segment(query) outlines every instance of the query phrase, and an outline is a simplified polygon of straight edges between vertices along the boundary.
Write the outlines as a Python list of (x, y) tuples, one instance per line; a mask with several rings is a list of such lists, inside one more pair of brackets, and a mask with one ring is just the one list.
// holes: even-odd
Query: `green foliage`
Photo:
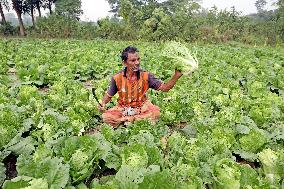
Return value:
[(147, 167), (148, 163), (148, 157), (147, 153), (143, 147), (143, 146), (138, 144), (134, 144), (131, 146), (126, 146), (122, 155), (121, 154), (122, 160), (122, 166), (125, 165), (136, 168), (143, 168)]
[(239, 139), (241, 148), (246, 151), (256, 153), (267, 141), (266, 135), (261, 131), (251, 130), (248, 135), (243, 136)]
[[(279, 0), (274, 3), (277, 9), (268, 11), (263, 8), (267, 2), (263, 0), (258, 0), (255, 4), (258, 10), (258, 14), (252, 14), (244, 16), (233, 7), (229, 10), (219, 10), (215, 6), (208, 10), (201, 7), (200, 1), (190, 0), (181, 0), (177, 1), (169, 0), (164, 1), (152, 0), (108, 0), (113, 16), (104, 18), (97, 21), (97, 23), (89, 22), (79, 22), (79, 18), (82, 14), (81, 5), (81, 0), (47, 0), (43, 1), (35, 0), (26, 0), (18, 4), (22, 11), (30, 13), (33, 7), (49, 8), (50, 12), (49, 16), (37, 18), (35, 27), (27, 27), (27, 35), (32, 37), (55, 38), (69, 38), (90, 39), (103, 38), (101, 39), (123, 40), (166, 41), (171, 40), (191, 42), (219, 43), (238, 42), (255, 45), (282, 45), (284, 37), (283, 1)], [(0, 34), (5, 35), (18, 35), (17, 29), (9, 24), (0, 26)], [(55, 13), (52, 12), (52, 5), (55, 4)]]
[(59, 0), (55, 1), (55, 12), (60, 15), (64, 15), (62, 16), (67, 17), (73, 19), (78, 19), (79, 21), (79, 16), (84, 12), (81, 9), (81, 0)]
[(57, 188), (64, 188), (66, 185), (69, 179), (69, 165), (64, 164), (62, 163), (62, 159), (56, 157), (54, 158), (48, 157), (41, 159), (36, 159), (38, 160), (33, 159), (33, 157), (25, 155), (21, 155), (18, 159), (17, 161), (17, 165), (18, 177), (21, 176), (26, 176), (38, 179), (42, 179), (31, 183), (30, 184), (36, 183), (40, 181), (41, 182), (47, 182), (48, 186), (48, 188), (56, 189)]
[(5, 171), (6, 173), (6, 168), (5, 168), (3, 163), (0, 163), (0, 186), (1, 186), (6, 178)]
[(239, 169), (239, 167), (234, 161), (227, 159), (222, 159), (217, 162), (214, 168), (214, 174), (216, 177), (216, 182), (214, 183), (216, 188), (225, 189), (230, 189), (228, 188), (236, 189), (240, 188), (240, 184), (241, 172)]
[(71, 17), (67, 17), (60, 15), (52, 14), (51, 16), (39, 18), (37, 21), (37, 26), (35, 30), (35, 34), (30, 34), (33, 35), (37, 35), (42, 37), (61, 38), (80, 38), (87, 39), (94, 38), (95, 34), (96, 27), (94, 24), (90, 23), (81, 23)]
[(0, 107), (0, 132), (1, 136), (6, 136), (0, 138), (0, 149), (4, 149), (2, 148), (11, 140), (16, 136), (22, 126), (23, 121), (24, 117), (22, 114), (22, 111), (26, 111), (24, 109), (16, 106), (6, 106), (2, 104), (2, 107)]
[(266, 179), (270, 182), (270, 184), (276, 187), (280, 187), (281, 181), (284, 174), (283, 167), (283, 159), (282, 154), (283, 156), (283, 151), (276, 151), (276, 152), (268, 148), (269, 149), (264, 149), (263, 151), (258, 154), (260, 162), (261, 162)]
[(180, 43), (176, 42), (171, 42), (166, 44), (164, 49), (162, 53), (164, 57), (166, 57), (175, 65), (175, 69), (181, 71), (184, 75), (188, 75), (195, 71), (198, 67), (198, 60), (191, 55), (188, 48), (184, 45)]
[(100, 158), (100, 154), (99, 150), (97, 146), (97, 141), (95, 137), (87, 136), (81, 136), (79, 137), (71, 137), (64, 141), (62, 145), (62, 149), (60, 149), (57, 155), (63, 157), (65, 162), (69, 164), (70, 166), (70, 174), (72, 177), (72, 182), (75, 183), (79, 183), (83, 180), (87, 178), (91, 175), (93, 170), (96, 169), (96, 165), (93, 164)]
[[(116, 188), (213, 188), (280, 188), (284, 178), (283, 142), (284, 138), (284, 92), (283, 48), (257, 47), (250, 47), (236, 43), (225, 45), (200, 45), (184, 44), (187, 49), (181, 52), (194, 51), (199, 62), (199, 70), (187, 77), (181, 77), (173, 89), (166, 93), (148, 91), (148, 98), (161, 108), (161, 119), (153, 125), (145, 120), (137, 121), (125, 127), (113, 128), (109, 125), (102, 123), (101, 116), (97, 109), (97, 104), (89, 86), (95, 87), (100, 100), (109, 84), (109, 77), (123, 68), (119, 56), (122, 49), (129, 45), (137, 46), (141, 57), (141, 66), (166, 82), (173, 73), (176, 65), (160, 56), (166, 43), (150, 43), (139, 41), (130, 42), (99, 40), (93, 41), (81, 40), (37, 40), (7, 39), (0, 42), (1, 51), (0, 112), (0, 123), (1, 147), (0, 158), (1, 162), (10, 154), (16, 155), (18, 177), (5, 181), (4, 188)], [(0, 183), (6, 178), (4, 165), (0, 163)], [(159, 19), (158, 15), (168, 14), (160, 8), (154, 18)], [(113, 107), (117, 97), (113, 97), (107, 108)], [(167, 51), (169, 55), (176, 52)]]
[(17, 34), (17, 28), (15, 26), (11, 25), (11, 24), (10, 22), (6, 22), (6, 24), (1, 24), (0, 27), (0, 34), (6, 36), (12, 36)]
[(240, 184), (241, 182), (241, 188), (249, 187), (256, 188), (260, 184), (258, 179), (258, 175), (257, 171), (248, 165), (246, 164), (242, 164), (244, 165), (240, 165), (241, 177)]
[(159, 172), (156, 172), (149, 174), (144, 177), (143, 182), (139, 184), (139, 188), (144, 189), (149, 188), (153, 189), (159, 187), (167, 189), (174, 188), (175, 188), (175, 183), (174, 183), (172, 178), (171, 177), (171, 173), (168, 169)]
[(4, 189), (49, 189), (48, 184), (46, 180), (41, 178), (35, 178), (23, 176), (19, 176), (21, 177), (17, 177), (11, 180), (6, 181), (3, 186)]

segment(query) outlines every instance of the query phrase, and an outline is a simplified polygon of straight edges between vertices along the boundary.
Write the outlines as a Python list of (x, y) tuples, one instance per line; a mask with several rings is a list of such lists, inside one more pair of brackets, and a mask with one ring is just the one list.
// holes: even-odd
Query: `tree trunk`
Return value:
[(18, 5), (17, 0), (12, 0), (12, 2), (13, 6), (18, 18), (20, 29), (20, 34), (21, 36), (25, 36), (25, 30), (23, 22), (21, 15), (21, 11), (19, 7), (19, 3)]
[(5, 24), (6, 24), (6, 21), (5, 16), (3, 10), (3, 8), (0, 2), (0, 12), (2, 19), (2, 23)]
[(52, 6), (51, 8), (52, 2), (49, 0), (48, 5), (49, 10), (50, 12), (50, 16), (52, 13)]
[(33, 28), (35, 28), (35, 24), (34, 13), (34, 7), (32, 3), (31, 6), (31, 14), (33, 26)]
[(37, 9), (38, 11), (39, 17), (42, 17), (40, 7), (39, 0), (36, 4)]

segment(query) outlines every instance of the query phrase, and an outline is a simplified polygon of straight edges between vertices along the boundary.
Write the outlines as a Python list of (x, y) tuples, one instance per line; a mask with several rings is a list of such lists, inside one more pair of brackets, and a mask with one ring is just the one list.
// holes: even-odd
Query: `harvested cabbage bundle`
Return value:
[(188, 75), (190, 74), (198, 68), (198, 62), (195, 56), (192, 56), (189, 50), (185, 45), (178, 42), (173, 42), (175, 41), (166, 43), (162, 52), (162, 56), (165, 57), (171, 61), (174, 65), (175, 69), (181, 71), (184, 75)]

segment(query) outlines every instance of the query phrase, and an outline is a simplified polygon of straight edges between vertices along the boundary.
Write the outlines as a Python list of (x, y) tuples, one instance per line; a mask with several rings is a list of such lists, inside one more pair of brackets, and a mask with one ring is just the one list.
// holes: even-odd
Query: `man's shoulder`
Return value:
[(118, 76), (119, 75), (123, 74), (124, 70), (123, 69), (119, 71), (113, 75), (113, 78)]
[(146, 70), (141, 69), (140, 72), (141, 73), (151, 73)]
[(142, 75), (142, 77), (148, 80), (149, 76), (151, 73), (149, 71), (145, 70), (140, 69), (142, 70), (140, 70), (140, 75)]

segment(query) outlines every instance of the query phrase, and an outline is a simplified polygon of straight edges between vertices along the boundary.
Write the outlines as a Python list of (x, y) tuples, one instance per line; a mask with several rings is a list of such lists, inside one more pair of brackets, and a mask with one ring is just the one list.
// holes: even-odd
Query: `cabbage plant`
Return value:
[(188, 75), (190, 74), (198, 68), (198, 61), (196, 57), (192, 55), (188, 48), (183, 44), (178, 42), (172, 41), (174, 42), (170, 42), (166, 43), (164, 47), (162, 52), (162, 56), (165, 57), (169, 60), (174, 64), (175, 69), (181, 71), (184, 75)]

